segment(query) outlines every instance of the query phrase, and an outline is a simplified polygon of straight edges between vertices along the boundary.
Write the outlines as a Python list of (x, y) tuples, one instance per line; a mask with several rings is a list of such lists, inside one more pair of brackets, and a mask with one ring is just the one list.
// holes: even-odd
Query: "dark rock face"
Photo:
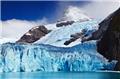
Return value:
[(71, 38), (69, 40), (65, 41), (64, 45), (68, 45), (81, 37), (82, 37), (83, 34), (81, 33), (77, 33), (72, 35), (71, 34)]
[(64, 22), (61, 22), (56, 24), (57, 27), (60, 27), (70, 25), (74, 23), (74, 21), (68, 21)]
[(97, 51), (101, 54), (108, 59), (109, 59), (109, 61), (113, 60), (117, 60), (118, 62), (115, 68), (115, 70), (120, 70), (120, 7), (118, 10), (113, 13), (100, 23), (99, 26), (100, 26), (98, 30), (93, 33), (92, 36), (87, 37), (89, 38), (82, 38), (84, 39), (81, 41), (85, 42), (83, 41), (95, 40), (99, 40), (97, 44)]
[(44, 27), (46, 26), (40, 25), (42, 26), (38, 26), (31, 29), (20, 38), (17, 42), (22, 43), (32, 43), (38, 40), (42, 37), (49, 33), (51, 31), (47, 30), (48, 29)]
[(115, 70), (120, 70), (120, 9), (118, 10), (114, 13), (113, 14), (110, 22), (106, 31), (100, 41), (98, 42), (97, 47), (98, 52), (99, 52), (103, 55), (110, 60), (114, 60), (112, 59), (118, 60), (118, 62), (115, 68)]
[(86, 30), (84, 29), (83, 28), (82, 32), (76, 33), (77, 34), (73, 34), (69, 37), (71, 37), (69, 40), (65, 41), (64, 45), (68, 45), (73, 42), (80, 38), (83, 38), (85, 35)]

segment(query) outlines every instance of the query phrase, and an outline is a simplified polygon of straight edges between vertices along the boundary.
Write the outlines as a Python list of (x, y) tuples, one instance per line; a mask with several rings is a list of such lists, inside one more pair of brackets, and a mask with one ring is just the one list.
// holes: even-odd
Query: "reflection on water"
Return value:
[(120, 73), (116, 72), (19, 72), (15, 73), (0, 73), (0, 79), (120, 79)]

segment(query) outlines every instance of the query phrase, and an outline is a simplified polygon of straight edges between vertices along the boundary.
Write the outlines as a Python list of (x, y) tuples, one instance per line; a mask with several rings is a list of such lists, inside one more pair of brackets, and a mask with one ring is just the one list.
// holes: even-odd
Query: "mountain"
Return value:
[[(97, 21), (95, 20), (90, 19), (89, 17), (85, 15), (85, 13), (78, 8), (70, 6), (65, 12), (63, 17), (57, 22), (52, 24), (43, 25), (37, 26), (31, 29), (22, 36), (17, 42), (20, 43), (18, 42), (29, 43), (39, 43), (52, 45), (60, 47), (68, 47), (76, 45), (80, 43), (81, 43), (81, 38), (82, 38), (87, 35), (93, 32), (98, 28)], [(45, 31), (44, 33), (42, 30), (42, 29)], [(46, 32), (48, 33), (45, 33)], [(80, 34), (82, 35), (79, 35)]]
[(80, 22), (85, 21), (91, 20), (91, 18), (87, 16), (88, 15), (83, 12), (83, 11), (76, 7), (70, 6), (69, 6), (67, 10), (65, 10), (64, 14), (61, 20), (60, 18), (60, 21), (76, 21), (74, 22), (78, 21), (82, 21)]
[[(97, 21), (91, 20), (92, 21), (79, 22), (75, 22), (71, 25), (63, 26), (64, 27), (59, 27), (59, 29), (54, 30), (49, 33), (45, 36), (34, 43), (38, 43), (47, 44), (60, 47), (70, 47), (81, 43), (81, 38), (83, 38), (81, 37), (89, 34), (96, 30), (98, 25)], [(77, 33), (81, 33), (83, 35), (81, 36), (73, 41), (72, 41), (67, 45), (65, 45), (65, 42), (71, 40), (69, 39), (73, 38), (73, 35)], [(84, 31), (82, 30), (85, 30), (83, 34), (82, 31), (83, 32)], [(75, 39), (77, 37), (76, 35)], [(74, 42), (77, 41), (79, 42)]]

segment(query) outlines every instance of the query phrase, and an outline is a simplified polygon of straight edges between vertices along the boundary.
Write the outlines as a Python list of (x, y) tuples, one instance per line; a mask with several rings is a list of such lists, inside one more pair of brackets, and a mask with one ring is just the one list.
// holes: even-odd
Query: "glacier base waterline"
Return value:
[(89, 71), (106, 70), (113, 70), (114, 67), (116, 63), (116, 61), (108, 62), (108, 60), (106, 59), (96, 51), (96, 41), (92, 41), (88, 42), (76, 45), (76, 46), (66, 48), (62, 47), (57, 47), (49, 45), (41, 44), (29, 44), (11, 43), (6, 43), (1, 45), (0, 50), (1, 54), (0, 55), (0, 72), (25, 72), (42, 71), (52, 72), (63, 71)]

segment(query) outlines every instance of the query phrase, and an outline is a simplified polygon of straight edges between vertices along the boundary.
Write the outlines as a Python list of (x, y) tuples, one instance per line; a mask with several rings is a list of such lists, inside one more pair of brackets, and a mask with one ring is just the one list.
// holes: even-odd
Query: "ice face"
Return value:
[(96, 42), (94, 41), (90, 41), (92, 42), (88, 42), (81, 44), (77, 45), (73, 47), (63, 48), (65, 47), (57, 47), (49, 45), (39, 44), (24, 44), (10, 43), (2, 44), (2, 46), (0, 48), (1, 53), (0, 56), (0, 72), (19, 72), (23, 71), (27, 72), (38, 71), (47, 71), (51, 72), (62, 71), (92, 71), (106, 69), (112, 70), (114, 68), (115, 62), (109, 62), (96, 51)]

